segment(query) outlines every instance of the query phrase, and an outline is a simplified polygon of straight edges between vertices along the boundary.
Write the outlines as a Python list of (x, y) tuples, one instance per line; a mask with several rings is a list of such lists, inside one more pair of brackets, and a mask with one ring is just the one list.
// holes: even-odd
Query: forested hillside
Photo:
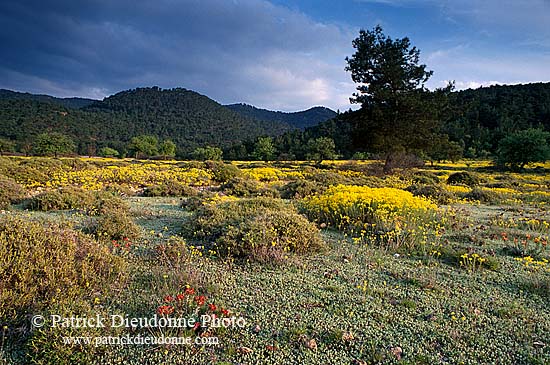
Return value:
[(233, 104), (225, 106), (235, 111), (244, 116), (250, 117), (258, 120), (269, 121), (277, 121), (285, 123), (297, 128), (302, 129), (314, 126), (322, 122), (326, 121), (335, 117), (338, 114), (329, 108), (321, 107), (314, 107), (304, 111), (288, 113), (257, 108), (253, 106), (245, 104)]
[[(521, 85), (503, 85), (453, 92), (449, 95), (448, 106), (446, 112), (442, 116), (441, 136), (447, 135), (450, 141), (461, 147), (465, 157), (489, 157), (495, 153), (501, 139), (515, 132), (531, 128), (542, 128), (550, 131), (550, 83), (536, 83)], [(336, 118), (306, 129), (303, 133), (290, 132), (276, 139), (278, 149), (291, 152), (299, 156), (305, 142), (310, 138), (326, 136), (334, 139), (337, 152), (346, 157), (350, 157), (356, 152), (373, 152), (368, 150), (368, 141), (374, 137), (372, 131), (366, 130), (359, 133), (356, 126), (361, 124), (364, 119), (368, 117), (362, 109), (339, 114)]]
[(545, 130), (550, 130), (550, 83), (534, 83), (522, 85), (501, 85), (461, 91), (451, 94), (451, 103), (452, 109), (449, 119), (445, 122), (444, 130), (452, 140), (459, 142), (464, 146), (464, 152), (472, 157), (478, 157), (495, 150), (499, 140), (510, 133), (528, 128), (542, 126)]
[(237, 113), (226, 108), (205, 96), (182, 88), (167, 90), (154, 87), (124, 91), (80, 109), (71, 109), (58, 104), (33, 100), (17, 99), (0, 100), (0, 136), (17, 142), (20, 150), (24, 150), (26, 145), (32, 144), (33, 137), (42, 132), (51, 131), (63, 133), (73, 138), (78, 146), (78, 154), (95, 154), (98, 149), (105, 146), (113, 147), (124, 153), (125, 144), (133, 137), (140, 135), (152, 135), (162, 139), (170, 139), (175, 142), (178, 148), (178, 155), (183, 156), (191, 152), (196, 147), (207, 145), (225, 147), (245, 139), (250, 139), (262, 135), (278, 135), (292, 128), (281, 122), (259, 121), (244, 117)]
[(68, 108), (81, 108), (89, 105), (97, 101), (96, 100), (84, 98), (75, 97), (65, 98), (59, 98), (47, 95), (41, 95), (26, 93), (17, 92), (9, 90), (4, 89), (0, 89), (0, 100), (31, 100), (43, 102), (47, 102), (57, 104), (64, 106)]

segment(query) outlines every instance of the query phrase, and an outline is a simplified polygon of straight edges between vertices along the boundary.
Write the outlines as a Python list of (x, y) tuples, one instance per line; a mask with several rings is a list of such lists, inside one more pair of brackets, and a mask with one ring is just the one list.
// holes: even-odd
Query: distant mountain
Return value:
[(337, 113), (330, 109), (323, 107), (314, 107), (304, 111), (286, 113), (288, 112), (273, 111), (262, 109), (246, 104), (233, 104), (231, 105), (226, 105), (226, 107), (244, 116), (265, 121), (276, 121), (286, 123), (296, 128), (301, 129), (314, 126), (322, 122), (326, 121), (335, 117)]
[(154, 135), (161, 139), (171, 139), (177, 144), (179, 156), (186, 156), (197, 147), (208, 145), (227, 147), (244, 140), (253, 139), (261, 135), (279, 135), (292, 129), (289, 125), (278, 121), (260, 121), (246, 117), (225, 107), (203, 95), (182, 88), (166, 89), (151, 87), (124, 91), (78, 109), (69, 108), (46, 98), (47, 102), (31, 97), (0, 97), (0, 136), (18, 141), (19, 145), (31, 143), (34, 135), (47, 131), (55, 131), (70, 135), (77, 142), (79, 154), (93, 154), (102, 146), (111, 146), (123, 152), (126, 144), (132, 137), (144, 134)]
[(35, 101), (52, 103), (64, 106), (68, 108), (76, 109), (84, 107), (90, 105), (98, 100), (91, 99), (74, 97), (66, 98), (59, 98), (47, 95), (41, 95), (26, 93), (17, 92), (9, 90), (4, 89), (0, 89), (0, 100), (33, 100)]

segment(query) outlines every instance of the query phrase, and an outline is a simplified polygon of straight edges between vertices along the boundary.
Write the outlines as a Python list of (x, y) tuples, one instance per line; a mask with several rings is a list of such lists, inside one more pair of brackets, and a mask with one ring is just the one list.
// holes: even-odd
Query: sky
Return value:
[(378, 23), (391, 38), (408, 37), (421, 52), (421, 60), (434, 74), (427, 85), (431, 89), (443, 86), (453, 79), (457, 89), (474, 88), (496, 84), (511, 84), (550, 81), (550, 0), (270, 0), (1, 0), (0, 5), (0, 88), (65, 97), (75, 96), (100, 99), (120, 91), (137, 87), (156, 86), (164, 88), (182, 87), (196, 91), (224, 104), (245, 103), (273, 110), (296, 111), (319, 105), (341, 110), (352, 108), (349, 99), (356, 87), (345, 67), (345, 58), (353, 54), (352, 40), (357, 37), (360, 29), (373, 29)]

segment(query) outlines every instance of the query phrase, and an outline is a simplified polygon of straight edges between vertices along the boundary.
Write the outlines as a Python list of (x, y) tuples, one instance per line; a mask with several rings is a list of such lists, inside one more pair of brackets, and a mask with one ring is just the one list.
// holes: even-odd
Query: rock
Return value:
[(311, 350), (316, 351), (317, 349), (317, 344), (315, 340), (316, 339), (310, 338), (312, 339), (308, 338), (305, 334), (299, 337), (299, 339), (302, 344), (302, 345)]
[(354, 335), (350, 332), (344, 332), (342, 335), (342, 340), (345, 342), (350, 342), (354, 340)]
[(398, 361), (401, 360), (402, 355), (403, 351), (401, 347), (397, 346), (398, 347), (392, 347), (390, 350), (394, 356), (395, 356)]
[(243, 354), (249, 354), (253, 352), (254, 351), (251, 348), (247, 347), (242, 346), (244, 347), (239, 347), (237, 350), (238, 353)]

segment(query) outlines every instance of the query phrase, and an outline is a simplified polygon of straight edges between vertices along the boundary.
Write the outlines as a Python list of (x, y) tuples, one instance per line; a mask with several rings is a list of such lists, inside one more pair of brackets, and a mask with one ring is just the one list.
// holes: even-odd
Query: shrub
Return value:
[(464, 184), (470, 186), (474, 186), (479, 184), (480, 182), (479, 178), (473, 174), (468, 172), (458, 172), (450, 175), (447, 180), (447, 184), (455, 185), (460, 184)]
[(235, 177), (230, 180), (221, 186), (221, 189), (227, 194), (239, 197), (263, 196), (272, 197), (278, 197), (279, 193), (276, 189), (265, 186), (257, 181), (251, 179)]
[(143, 195), (148, 197), (169, 196), (175, 197), (176, 196), (194, 196), (198, 194), (197, 190), (185, 184), (172, 180), (168, 180), (160, 184), (148, 187), (144, 190)]
[(417, 156), (413, 154), (403, 153), (394, 153), (388, 155), (385, 162), (384, 169), (385, 172), (390, 172), (394, 169), (403, 169), (423, 167), (425, 164), (424, 160)]
[(19, 202), (21, 200), (25, 197), (26, 193), (25, 189), (20, 185), (16, 183), (13, 179), (0, 175), (0, 209), (4, 209), (8, 208), (10, 204)]
[(301, 254), (318, 251), (325, 247), (317, 228), (304, 217), (298, 213), (294, 207), (279, 199), (259, 198), (253, 198), (203, 206), (197, 211), (189, 221), (184, 224), (183, 233), (189, 237), (214, 243), (214, 250), (221, 255), (245, 258), (261, 261), (272, 259), (282, 259), (284, 252), (293, 252)]
[(324, 193), (306, 198), (303, 202), (302, 206), (310, 218), (318, 222), (327, 224), (349, 232), (358, 239), (390, 246), (396, 248), (405, 245), (411, 247), (421, 243), (426, 243), (428, 236), (437, 236), (440, 220), (437, 216), (437, 206), (429, 200), (414, 196), (409, 192), (403, 190), (391, 188), (371, 188), (364, 186), (349, 186), (339, 185), (328, 188)]
[(125, 264), (122, 259), (111, 254), (108, 248), (85, 235), (69, 228), (53, 224), (47, 225), (19, 218), (5, 217), (0, 220), (0, 292), (0, 321), (18, 321), (25, 314), (43, 309), (51, 302), (68, 302), (92, 292), (100, 292), (117, 280), (124, 271)]
[(95, 234), (100, 239), (112, 240), (133, 239), (139, 237), (140, 232), (139, 228), (128, 215), (129, 208), (124, 201), (114, 199), (103, 201), (99, 208), (100, 215), (89, 228), (91, 232)]
[(405, 190), (411, 192), (415, 196), (429, 198), (435, 202), (439, 204), (449, 204), (455, 196), (450, 192), (446, 190), (438, 184), (432, 184), (426, 185), (420, 184), (416, 184), (409, 187)]
[(347, 176), (330, 171), (324, 171), (314, 170), (308, 177), (308, 179), (326, 187), (333, 185), (346, 184), (352, 184), (353, 182), (351, 178)]
[(285, 199), (301, 199), (313, 194), (319, 193), (327, 189), (319, 184), (315, 182), (303, 179), (297, 179), (299, 180), (292, 181), (286, 184), (280, 188), (281, 197)]
[(241, 175), (241, 171), (235, 166), (230, 164), (226, 164), (222, 162), (207, 161), (207, 167), (212, 171), (213, 177), (216, 182), (223, 183), (227, 182), (232, 179)]
[(129, 209), (128, 205), (120, 198), (108, 192), (102, 191), (89, 191), (81, 188), (68, 186), (64, 188), (45, 192), (35, 196), (28, 203), (28, 208), (34, 210), (46, 211), (57, 210), (70, 210), (75, 209), (82, 210), (89, 214), (93, 215), (100, 214), (104, 206), (109, 206), (127, 210)]
[(431, 172), (427, 171), (416, 171), (412, 176), (412, 181), (417, 184), (438, 184), (440, 181), (437, 175)]
[(117, 157), (119, 156), (119, 152), (115, 149), (108, 147), (104, 147), (99, 150), (99, 156), (104, 157)]
[(93, 206), (96, 199), (94, 192), (89, 191), (74, 187), (68, 187), (60, 189), (45, 192), (35, 196), (28, 202), (28, 209), (45, 211), (58, 210), (85, 209)]
[(479, 188), (473, 188), (471, 191), (463, 195), (463, 199), (464, 198), (471, 201), (478, 201), (484, 203), (497, 203), (498, 201), (498, 195), (493, 192)]

